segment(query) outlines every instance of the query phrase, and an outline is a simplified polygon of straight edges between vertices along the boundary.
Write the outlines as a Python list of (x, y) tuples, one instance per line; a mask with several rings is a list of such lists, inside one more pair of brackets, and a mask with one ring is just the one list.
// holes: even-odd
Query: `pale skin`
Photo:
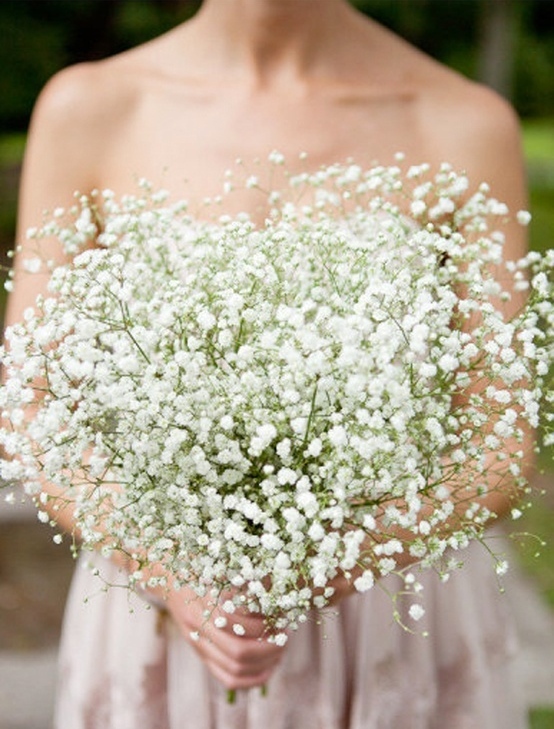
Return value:
[[(24, 246), (16, 261), (17, 273), (25, 256), (25, 230), (40, 222), (43, 210), (71, 204), (73, 192), (109, 188), (118, 193), (136, 191), (136, 177), (144, 177), (191, 201), (192, 208), (202, 212), (202, 200), (221, 191), (223, 174), (237, 159), (265, 158), (272, 149), (279, 149), (294, 168), (300, 152), (307, 152), (311, 167), (352, 158), (363, 166), (392, 163), (396, 152), (404, 152), (407, 162), (439, 164), (445, 161), (466, 172), (475, 185), (486, 179), (495, 195), (515, 211), (527, 207), (517, 119), (509, 106), (492, 92), (470, 82), (432, 60), (353, 9), (345, 0), (206, 0), (196, 17), (156, 40), (113, 58), (67, 69), (50, 81), (37, 103), (31, 127), (21, 189), (18, 240)], [(209, 629), (207, 637), (191, 642), (211, 672), (228, 688), (246, 688), (266, 684), (285, 650), (258, 639), (264, 627), (259, 616), (239, 616), (247, 635), (238, 638), (230, 629)], [(201, 600), (185, 601), (183, 592), (168, 592), (166, 607), (188, 641), (192, 630), (207, 633)], [(16, 322), (47, 282), (16, 273), (16, 286), (8, 306), (7, 323)], [(508, 232), (507, 258), (518, 258), (526, 248), (523, 230), (514, 224)], [(226, 203), (226, 211), (250, 210), (256, 216), (252, 195), (236, 193)], [(336, 599), (345, 599), (354, 588), (339, 578)], [(488, 506), (499, 513), (507, 508), (501, 497), (490, 495)], [(68, 509), (58, 518), (65, 529), (73, 529)], [(61, 257), (53, 242), (49, 257)]]

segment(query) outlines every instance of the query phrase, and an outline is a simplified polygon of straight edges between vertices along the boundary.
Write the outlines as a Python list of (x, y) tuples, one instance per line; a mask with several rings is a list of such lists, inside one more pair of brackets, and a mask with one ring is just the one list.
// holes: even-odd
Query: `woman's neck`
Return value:
[(254, 83), (262, 85), (281, 79), (301, 78), (307, 75), (321, 73), (331, 64), (338, 34), (343, 39), (359, 21), (359, 16), (346, 0), (204, 0), (203, 6), (193, 21), (199, 38), (210, 44), (213, 63), (220, 63), (227, 71), (250, 75)]

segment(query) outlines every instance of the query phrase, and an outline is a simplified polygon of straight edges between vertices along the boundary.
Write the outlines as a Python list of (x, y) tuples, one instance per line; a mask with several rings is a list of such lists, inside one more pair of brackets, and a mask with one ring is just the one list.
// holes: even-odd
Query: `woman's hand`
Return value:
[(191, 644), (212, 674), (216, 678), (228, 689), (246, 689), (264, 685), (269, 679), (282, 657), (284, 648), (267, 641), (269, 635), (263, 616), (238, 610), (231, 614), (224, 612), (220, 601), (214, 602), (214, 598), (200, 598), (190, 590), (183, 588), (179, 590), (171, 590), (165, 600), (167, 609), (178, 628), (187, 641)]

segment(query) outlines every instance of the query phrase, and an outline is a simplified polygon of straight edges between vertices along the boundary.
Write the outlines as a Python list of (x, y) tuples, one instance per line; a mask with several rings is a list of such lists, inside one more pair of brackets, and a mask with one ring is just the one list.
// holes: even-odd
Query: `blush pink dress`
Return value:
[[(505, 597), (499, 592), (489, 556), (479, 544), (466, 551), (466, 565), (444, 584), (431, 572), (424, 573), (426, 616), (415, 625), (419, 634), (410, 634), (393, 622), (391, 600), (380, 587), (344, 600), (339, 607), (322, 621), (315, 617), (291, 636), (282, 661), (268, 685), (266, 697), (258, 689), (238, 693), (235, 705), (228, 704), (225, 689), (209, 674), (195, 652), (167, 617), (124, 589), (102, 590), (102, 583), (85, 568), (77, 570), (68, 604), (60, 657), (59, 691), (55, 729), (522, 729), (527, 726), (524, 708), (511, 674), (511, 657), (516, 649)], [(117, 581), (116, 568), (105, 562), (100, 566), (105, 579)], [(388, 577), (385, 586), (394, 592), (396, 587)]]

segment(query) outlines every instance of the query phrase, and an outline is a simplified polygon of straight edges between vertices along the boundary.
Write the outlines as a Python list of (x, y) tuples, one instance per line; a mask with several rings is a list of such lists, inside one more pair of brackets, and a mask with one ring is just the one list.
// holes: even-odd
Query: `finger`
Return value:
[(171, 614), (179, 629), (206, 664), (210, 664), (210, 670), (217, 667), (218, 675), (226, 675), (226, 684), (232, 678), (242, 684), (257, 685), (263, 682), (268, 671), (272, 672), (282, 657), (282, 648), (262, 637), (266, 630), (264, 619), (259, 615), (241, 614), (239, 619), (233, 615), (224, 616), (218, 611), (213, 611), (213, 604), (208, 606), (207, 601), (196, 598), (192, 600), (182, 600), (178, 595), (172, 597), (170, 601)]
[(193, 643), (195, 648), (205, 656), (213, 659), (223, 664), (231, 662), (235, 665), (237, 671), (258, 671), (271, 666), (278, 662), (282, 655), (283, 649), (266, 641), (242, 638), (215, 630), (201, 633)]
[(217, 664), (213, 664), (206, 660), (205, 664), (212, 675), (227, 689), (250, 689), (266, 685), (270, 679), (276, 667), (274, 667), (258, 674), (251, 676), (246, 676), (240, 677), (230, 672), (226, 669)]
[(261, 656), (252, 654), (247, 647), (236, 646), (235, 650), (221, 650), (221, 647), (202, 637), (194, 645), (196, 650), (211, 673), (229, 688), (246, 688), (265, 684), (281, 660), (283, 653), (282, 649), (270, 655)]
[(210, 621), (216, 628), (235, 635), (245, 637), (251, 639), (263, 640), (269, 637), (270, 631), (266, 621), (263, 616), (249, 613), (234, 613), (230, 615), (217, 610), (212, 615)]

